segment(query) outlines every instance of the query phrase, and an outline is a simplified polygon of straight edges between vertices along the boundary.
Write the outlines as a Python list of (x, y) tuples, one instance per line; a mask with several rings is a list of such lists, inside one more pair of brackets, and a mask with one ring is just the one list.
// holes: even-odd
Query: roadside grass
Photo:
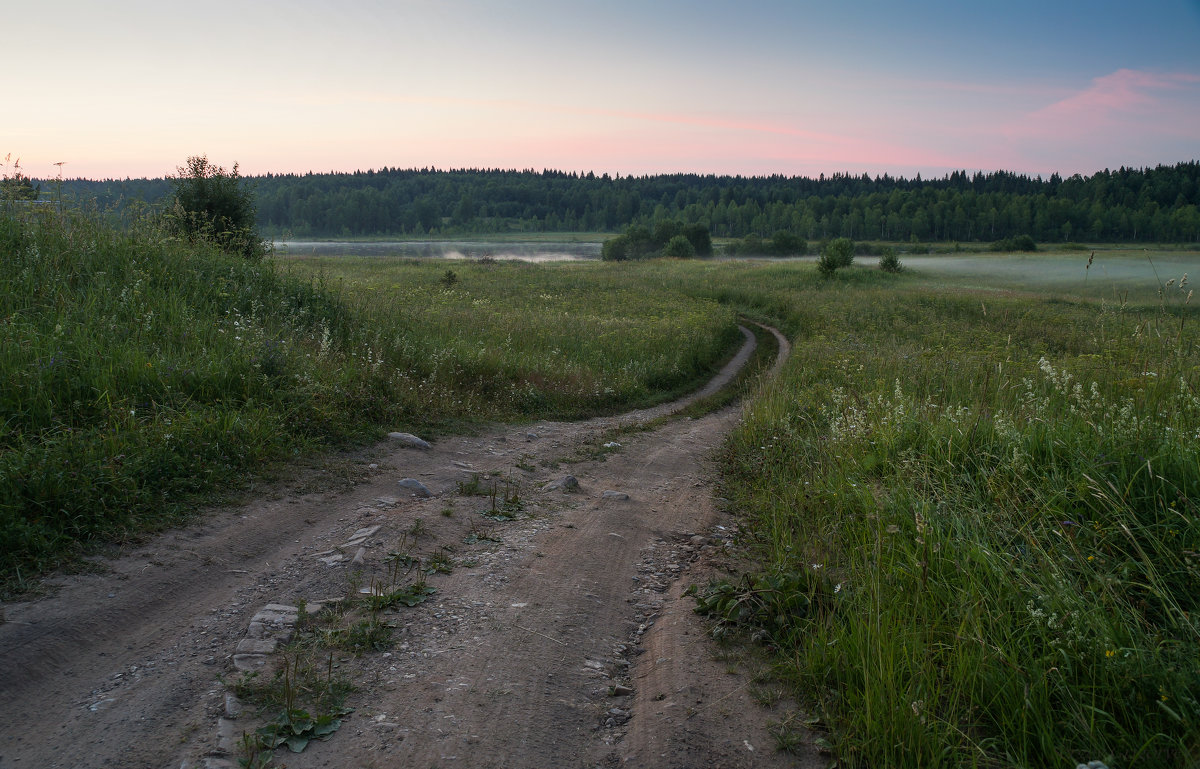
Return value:
[(1112, 767), (1187, 767), (1200, 761), (1200, 361), (1194, 339), (1198, 315), (1180, 275), (1161, 274), (1162, 284), (1126, 286), (1125, 301), (1075, 300), (1056, 287), (1039, 294), (1036, 272), (1023, 275), (1020, 290), (965, 286), (978, 278), (855, 270), (825, 282), (799, 265), (789, 275), (729, 266), (719, 283), (727, 301), (777, 317), (794, 339), (793, 357), (781, 375), (745, 406), (745, 420), (727, 444), (722, 488), (761, 570), (700, 591), (701, 606), (728, 627), (745, 628), (774, 650), (778, 673), (818, 719), (840, 766), (1064, 766), (1100, 759)]
[(446, 265), (399, 265), (368, 286), (280, 269), (273, 262), (253, 263), (169, 239), (151, 220), (134, 219), (119, 231), (96, 215), (56, 208), (34, 209), (0, 205), (0, 327), (0, 594), (29, 588), (38, 576), (106, 543), (127, 541), (176, 523), (217, 494), (269, 472), (273, 463), (354, 441), (369, 440), (392, 428), (436, 432), (494, 420), (580, 417), (665, 400), (708, 376), (740, 338), (733, 310), (657, 285), (644, 285), (605, 271), (549, 269), (530, 265), (452, 265), (462, 278), (455, 286), (438, 282)]

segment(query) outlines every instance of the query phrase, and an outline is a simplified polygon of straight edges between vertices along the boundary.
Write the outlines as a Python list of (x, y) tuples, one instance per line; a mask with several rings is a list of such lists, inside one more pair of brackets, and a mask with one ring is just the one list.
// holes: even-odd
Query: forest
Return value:
[[(1152, 168), (1105, 170), (1089, 175), (1035, 177), (1003, 171), (970, 174), (961, 170), (936, 179), (840, 174), (815, 178), (775, 176), (754, 177), (683, 174), (629, 176), (544, 170), (388, 168), (347, 173), (272, 174), (244, 179), (254, 189), (259, 227), (270, 237), (323, 238), (441, 237), (498, 233), (573, 232), (618, 232), (667, 220), (706, 225), (714, 237), (770, 236), (782, 231), (813, 241), (837, 237), (897, 242), (990, 242), (1027, 235), (1040, 242), (1200, 243), (1200, 162), (1192, 161)], [(118, 210), (137, 200), (156, 205), (169, 197), (171, 177), (155, 179), (41, 181), (42, 194), (92, 198), (101, 208)]]

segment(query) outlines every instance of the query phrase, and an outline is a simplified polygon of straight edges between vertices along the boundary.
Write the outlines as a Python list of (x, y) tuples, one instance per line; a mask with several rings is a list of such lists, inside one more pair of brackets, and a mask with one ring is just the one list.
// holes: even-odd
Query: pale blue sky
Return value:
[(1200, 0), (1153, 0), (1149, 2), (863, 3), (757, 2), (483, 2), (479, 0), (368, 2), (217, 0), (206, 3), (66, 0), (23, 4), (6, 11), (6, 48), (19, 76), (5, 88), (0, 154), (12, 153), (32, 176), (52, 176), (60, 160), (67, 176), (163, 176), (195, 153), (249, 173), (417, 166), (553, 168), (629, 174), (680, 171), (756, 174), (878, 173), (939, 175), (956, 168), (1066, 174), (1200, 159)]

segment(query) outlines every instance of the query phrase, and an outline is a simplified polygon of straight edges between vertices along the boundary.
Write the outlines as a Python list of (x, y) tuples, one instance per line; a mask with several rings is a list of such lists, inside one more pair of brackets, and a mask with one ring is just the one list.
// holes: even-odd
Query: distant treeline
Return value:
[[(302, 237), (378, 237), (557, 231), (619, 232), (631, 225), (649, 227), (664, 220), (706, 225), (715, 237), (773, 236), (782, 230), (813, 242), (836, 237), (888, 241), (988, 242), (1028, 235), (1040, 242), (1072, 241), (1127, 242), (1199, 242), (1200, 234), (1200, 162), (1192, 161), (1171, 166), (1098, 172), (1090, 176), (1035, 178), (1003, 171), (971, 174), (961, 171), (936, 179), (907, 179), (888, 176), (752, 177), (681, 174), (629, 177), (551, 171), (392, 169), (338, 173), (247, 177), (255, 187), (259, 225), (266, 234)], [(168, 180), (63, 181), (63, 194), (82, 193), (95, 197), (101, 205), (122, 205), (133, 198), (157, 203), (171, 191)], [(54, 192), (55, 181), (42, 181), (43, 196)]]

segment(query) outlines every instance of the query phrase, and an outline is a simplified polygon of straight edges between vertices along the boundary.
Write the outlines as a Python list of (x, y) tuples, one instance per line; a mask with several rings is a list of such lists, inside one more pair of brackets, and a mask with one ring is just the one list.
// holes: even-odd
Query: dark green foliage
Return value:
[(770, 254), (771, 246), (763, 241), (763, 239), (756, 233), (750, 233), (739, 239), (728, 243), (725, 247), (725, 253), (732, 255), (761, 256)]
[(710, 255), (712, 251), (711, 238), (706, 227), (702, 225), (683, 225), (677, 221), (666, 220), (657, 222), (652, 232), (642, 225), (631, 225), (624, 234), (608, 240), (602, 246), (601, 259), (608, 261), (622, 261), (632, 259), (644, 259), (660, 256), (687, 258), (699, 255)]
[(697, 592), (696, 612), (712, 616), (718, 623), (714, 630), (714, 636), (720, 636), (734, 629), (749, 631), (753, 637), (778, 646), (795, 641), (796, 632), (811, 616), (814, 606), (823, 603), (820, 595), (832, 593), (831, 589), (822, 585), (822, 581), (802, 572), (788, 572), (778, 571), (770, 574), (745, 574), (739, 579), (713, 582)]
[(1002, 239), (995, 242), (993, 246), (994, 250), (999, 251), (1009, 251), (1032, 252), (1037, 251), (1037, 246), (1032, 237), (1027, 234), (1023, 234), (1015, 237)]
[(682, 233), (682, 224), (675, 220), (661, 220), (655, 223), (651, 239), (654, 244), (662, 249), (673, 238)]
[(253, 195), (239, 175), (236, 163), (230, 172), (209, 162), (206, 156), (188, 157), (187, 165), (177, 169), (178, 174), (174, 179), (174, 194), (169, 216), (176, 228), (192, 241), (201, 240), (210, 241), (226, 252), (254, 259), (261, 258), (267, 250), (256, 230), (256, 215)]
[[(811, 242), (842, 236), (861, 240), (940, 242), (986, 243), (1027, 233), (1040, 242), (1197, 242), (1200, 238), (1200, 161), (1144, 169), (1126, 168), (1084, 176), (1037, 178), (1001, 171), (987, 174), (956, 172), (936, 180), (837, 174), (827, 177), (721, 177), (683, 174), (621, 178), (554, 171), (389, 169), (332, 174), (272, 175), (256, 178), (259, 224), (266, 233), (324, 237), (553, 231), (619, 232), (633, 223), (649, 227), (664, 219), (704, 225), (714, 236), (737, 238), (786, 230)], [(133, 200), (160, 201), (169, 197), (170, 185), (163, 180), (64, 181), (64, 193), (94, 196), (104, 206)], [(689, 236), (701, 257), (706, 250)]]
[(751, 233), (740, 239), (730, 242), (726, 247), (726, 253), (732, 255), (789, 257), (804, 255), (808, 249), (808, 244), (804, 239), (787, 230), (778, 230), (770, 240), (764, 240), (756, 233)]
[(831, 241), (823, 247), (817, 261), (817, 269), (825, 277), (832, 276), (836, 270), (852, 266), (854, 258), (854, 244), (849, 238), (838, 238)]
[(30, 178), (23, 175), (18, 171), (0, 180), (0, 201), (11, 200), (36, 200), (40, 193), (40, 186), (35, 186)]
[(898, 273), (903, 269), (902, 265), (894, 248), (889, 247), (885, 247), (879, 257), (879, 269), (885, 272), (894, 273)]
[(713, 253), (713, 246), (710, 232), (708, 227), (703, 224), (693, 224), (685, 225), (682, 230), (682, 234), (689, 241), (693, 248), (696, 256), (711, 256)]
[(690, 258), (696, 255), (695, 247), (692, 244), (683, 234), (673, 236), (663, 248), (662, 253), (663, 257), (684, 258)]
[(807, 250), (807, 244), (804, 239), (786, 230), (779, 230), (773, 236), (771, 245), (773, 254), (779, 256), (796, 256), (803, 255)]
[(630, 243), (628, 237), (622, 235), (607, 240), (602, 244), (601, 257), (603, 261), (627, 261), (630, 257)]

